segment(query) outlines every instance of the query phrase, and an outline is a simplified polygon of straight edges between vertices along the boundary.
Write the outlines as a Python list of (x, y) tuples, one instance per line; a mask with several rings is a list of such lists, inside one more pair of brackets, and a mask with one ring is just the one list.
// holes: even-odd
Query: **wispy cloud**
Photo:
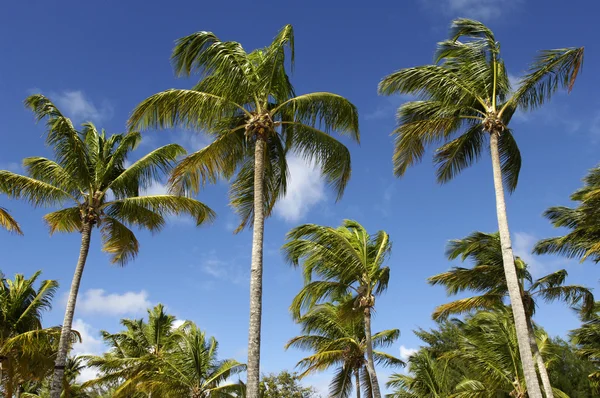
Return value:
[(410, 95), (393, 95), (395, 96), (383, 97), (379, 97), (379, 102), (375, 108), (369, 112), (365, 113), (364, 119), (368, 121), (377, 120), (383, 120), (385, 119), (394, 120), (396, 112), (398, 108), (402, 103), (415, 100), (415, 97)]
[[(79, 355), (100, 355), (104, 350), (104, 343), (98, 338), (99, 332), (90, 325), (81, 319), (76, 319), (72, 325), (72, 329), (77, 331), (81, 337), (81, 342), (74, 343), (73, 346), (72, 355), (76, 356)], [(80, 374), (77, 379), (78, 382), (84, 382), (96, 378), (98, 372), (95, 368), (86, 367)]]
[[(200, 268), (203, 273), (215, 280), (226, 281), (238, 285), (246, 285), (249, 279), (249, 276), (245, 268), (242, 268), (237, 262), (236, 258), (226, 258), (217, 254), (216, 250), (211, 250), (211, 251), (202, 255), (200, 261)], [(203, 284), (203, 287), (209, 289), (214, 287), (214, 283)], [(214, 281), (206, 281), (210, 283)]]
[(107, 100), (103, 100), (99, 107), (80, 90), (66, 90), (59, 93), (50, 93), (49, 96), (64, 114), (75, 122), (78, 123), (87, 121), (91, 121), (97, 123), (111, 119), (114, 113), (114, 109), (111, 103)]
[(286, 196), (278, 202), (274, 210), (276, 215), (280, 218), (288, 222), (296, 222), (302, 219), (313, 207), (326, 198), (325, 189), (325, 183), (322, 178), (319, 169), (313, 164), (309, 164), (301, 158), (297, 156), (291, 156), (288, 160), (288, 165), (290, 174)]
[(490, 20), (498, 18), (507, 12), (515, 8), (522, 0), (420, 0), (423, 5), (428, 9), (440, 12), (447, 16), (458, 17), (466, 17), (483, 20)]
[(139, 292), (126, 292), (121, 294), (115, 293), (108, 293), (102, 289), (89, 289), (80, 296), (77, 305), (77, 309), (84, 313), (90, 314), (119, 315), (143, 313), (149, 307), (153, 305), (148, 299), (148, 293), (143, 290)]
[(410, 357), (411, 356), (418, 352), (418, 349), (414, 348), (408, 348), (403, 345), (401, 345), (399, 350), (400, 352), (400, 359), (404, 360), (402, 361), (407, 361)]
[(23, 172), (22, 171), (22, 165), (16, 162), (2, 162), (4, 163), (0, 163), (0, 169), (5, 170), (11, 171), (17, 173)]
[(565, 267), (566, 263), (574, 265), (578, 262), (558, 257), (538, 256), (534, 255), (532, 252), (535, 245), (540, 239), (536, 236), (529, 233), (520, 231), (513, 234), (513, 249), (514, 255), (520, 257), (528, 266), (529, 271), (535, 279)]

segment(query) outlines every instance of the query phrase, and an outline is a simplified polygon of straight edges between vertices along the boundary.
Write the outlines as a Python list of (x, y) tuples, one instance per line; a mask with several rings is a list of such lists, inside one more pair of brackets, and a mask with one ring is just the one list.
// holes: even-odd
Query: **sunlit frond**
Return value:
[(0, 207), (0, 226), (10, 232), (13, 232), (19, 235), (24, 235), (18, 223), (10, 214), (5, 208)]

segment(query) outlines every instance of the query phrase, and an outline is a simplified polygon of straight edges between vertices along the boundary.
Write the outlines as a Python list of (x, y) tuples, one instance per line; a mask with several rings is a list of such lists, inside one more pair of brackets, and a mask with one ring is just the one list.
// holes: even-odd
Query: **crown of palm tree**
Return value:
[(449, 379), (447, 373), (448, 365), (447, 360), (439, 360), (435, 359), (426, 351), (420, 350), (408, 358), (409, 370), (409, 374), (404, 374), (396, 373), (391, 375), (387, 385), (388, 389), (394, 389), (393, 393), (386, 396), (389, 398), (439, 398), (451, 396), (450, 394), (453, 388), (449, 383)]
[(236, 384), (225, 384), (228, 378), (244, 370), (246, 366), (234, 360), (218, 360), (218, 343), (213, 337), (208, 338), (195, 324), (187, 322), (174, 329), (175, 317), (164, 312), (164, 307), (160, 304), (148, 311), (148, 321), (123, 319), (121, 322), (126, 330), (113, 334), (103, 331), (102, 338), (111, 349), (101, 356), (86, 356), (87, 365), (100, 370), (98, 378), (84, 384), (84, 386), (119, 385), (113, 392), (113, 397), (129, 397), (133, 393), (141, 391), (163, 397), (174, 397), (188, 396), (194, 398), (219, 396), (225, 398), (239, 392), (240, 386)]
[(394, 159), (395, 175), (402, 176), (410, 166), (421, 160), (427, 146), (443, 143), (435, 152), (434, 160), (438, 167), (437, 174), (438, 182), (446, 182), (479, 159), (486, 142), (486, 132), (499, 134), (499, 148), (505, 185), (511, 191), (516, 188), (521, 164), (521, 156), (509, 124), (516, 110), (526, 111), (536, 109), (549, 99), (561, 87), (571, 90), (583, 62), (583, 48), (568, 48), (541, 51), (530, 67), (526, 75), (521, 78), (516, 88), (511, 88), (508, 73), (500, 53), (500, 44), (490, 29), (480, 22), (461, 18), (453, 21), (448, 40), (439, 43), (435, 57), (435, 64), (402, 69), (387, 76), (379, 83), (379, 93), (385, 95), (400, 93), (416, 96), (418, 100), (404, 103), (397, 112), (398, 127), (393, 133), (396, 137)]
[(309, 162), (319, 165), (328, 184), (341, 196), (350, 177), (350, 153), (345, 146), (330, 135), (333, 130), (359, 141), (358, 114), (355, 106), (341, 96), (325, 92), (310, 93), (296, 96), (286, 71), (286, 49), (291, 54), (290, 65), (294, 64), (294, 37), (292, 25), (286, 25), (269, 46), (247, 53), (238, 42), (222, 41), (211, 32), (197, 32), (178, 40), (172, 55), (173, 64), (177, 75), (184, 76), (198, 73), (201, 80), (190, 90), (172, 89), (153, 95), (141, 103), (134, 111), (128, 123), (132, 129), (143, 129), (152, 127), (167, 128), (177, 125), (206, 132), (213, 138), (212, 143), (184, 159), (174, 170), (170, 181), (174, 189), (198, 191), (200, 186), (208, 182), (235, 177), (230, 190), (231, 203), (242, 218), (239, 229), (252, 223), (254, 190), (254, 145), (257, 139), (266, 141), (264, 180), (264, 206), (266, 216), (270, 214), (278, 198), (286, 194), (288, 170), (286, 156), (291, 150)]
[[(310, 224), (306, 224), (293, 229), (287, 235), (288, 242), (282, 247), (288, 263), (298, 267), (302, 262), (305, 285), (294, 299), (290, 309), (295, 318), (301, 317), (301, 309), (309, 309), (320, 301), (329, 299), (338, 300), (352, 294), (354, 308), (370, 308), (374, 306), (375, 296), (387, 290), (390, 268), (384, 265), (391, 251), (391, 244), (387, 232), (380, 231), (373, 235), (369, 235), (365, 228), (356, 221), (345, 220), (342, 226), (335, 228)], [(313, 280), (316, 276), (321, 280)]]
[[(4, 277), (0, 277), (0, 360), (4, 380), (0, 380), (1, 384), (10, 391), (26, 380), (40, 380), (51, 371), (57, 343), (60, 332), (59, 328), (42, 328), (42, 314), (51, 309), (52, 300), (58, 287), (58, 282), (54, 280), (42, 280), (37, 289), (35, 285), (42, 271), (38, 271), (29, 278), (25, 278), (23, 274), (16, 274), (13, 280)], [(73, 343), (81, 338), (77, 332), (73, 332), (71, 338)]]
[[(591, 362), (596, 366), (596, 369), (600, 368), (600, 302), (596, 302), (592, 311), (588, 311), (580, 312), (583, 323), (580, 327), (571, 331), (570, 335), (571, 341), (577, 346), (577, 353)], [(600, 370), (589, 375), (590, 380), (596, 389), (600, 389)]]
[[(476, 310), (503, 306), (503, 301), (508, 295), (508, 289), (504, 273), (500, 238), (498, 233), (490, 233), (476, 232), (463, 239), (453, 240), (449, 243), (446, 252), (448, 259), (452, 260), (460, 257), (463, 261), (470, 260), (474, 263), (472, 268), (454, 267), (449, 271), (428, 278), (430, 285), (443, 285), (449, 295), (454, 295), (467, 290), (481, 293), (480, 295), (457, 300), (437, 307), (433, 314), (433, 319), (443, 319), (452, 314), (459, 314)], [(537, 279), (533, 280), (525, 262), (516, 256), (515, 264), (521, 284), (522, 293), (526, 311), (529, 316), (534, 315), (536, 304), (534, 298), (538, 297), (548, 302), (559, 300), (573, 307), (579, 303), (588, 311), (592, 308), (594, 301), (593, 295), (589, 289), (579, 285), (563, 285), (568, 275), (567, 270), (559, 270)], [(525, 285), (525, 281), (529, 281), (529, 286)]]
[(185, 154), (185, 150), (178, 145), (172, 144), (158, 148), (128, 166), (126, 162), (128, 156), (141, 140), (140, 134), (136, 132), (107, 136), (103, 130), (99, 132), (92, 123), (85, 123), (81, 131), (77, 131), (69, 119), (63, 115), (49, 99), (41, 95), (33, 95), (26, 100), (26, 104), (33, 110), (38, 120), (46, 119), (48, 134), (47, 140), (55, 152), (56, 161), (40, 157), (27, 157), (23, 163), (28, 176), (20, 175), (6, 170), (0, 171), (0, 190), (10, 197), (28, 201), (35, 206), (55, 207), (67, 204), (71, 206), (47, 214), (44, 218), (52, 233), (80, 231), (84, 221), (100, 227), (103, 243), (103, 250), (111, 254), (111, 261), (122, 265), (137, 255), (139, 244), (134, 234), (127, 226), (137, 226), (154, 232), (160, 230), (165, 224), (165, 216), (171, 214), (190, 214), (199, 224), (213, 219), (214, 213), (204, 204), (188, 197), (172, 195), (139, 195), (142, 191), (160, 179), (161, 174), (170, 170), (178, 156)]
[[(352, 378), (357, 372), (360, 376), (361, 384), (367, 398), (372, 396), (372, 386), (367, 370), (365, 325), (362, 317), (349, 316), (344, 306), (339, 304), (326, 303), (314, 307), (306, 314), (299, 319), (303, 334), (292, 339), (286, 344), (286, 349), (291, 347), (313, 352), (313, 354), (299, 361), (297, 367), (302, 368), (301, 378), (313, 373), (323, 371), (333, 367), (337, 368), (329, 389), (330, 396), (343, 398), (348, 397), (351, 391), (353, 382)], [(397, 329), (391, 329), (373, 334), (372, 340), (374, 348), (382, 348), (391, 346), (398, 338), (401, 332)], [(404, 362), (382, 351), (373, 351), (375, 361), (382, 366), (405, 366)]]
[(575, 207), (558, 206), (549, 208), (544, 214), (556, 228), (563, 227), (570, 231), (564, 236), (545, 239), (537, 243), (533, 251), (538, 254), (560, 254), (572, 258), (580, 258), (582, 262), (589, 258), (595, 262), (600, 262), (600, 214), (598, 210), (600, 206), (600, 166), (590, 170), (584, 181), (584, 187), (571, 194), (571, 200), (578, 202)]

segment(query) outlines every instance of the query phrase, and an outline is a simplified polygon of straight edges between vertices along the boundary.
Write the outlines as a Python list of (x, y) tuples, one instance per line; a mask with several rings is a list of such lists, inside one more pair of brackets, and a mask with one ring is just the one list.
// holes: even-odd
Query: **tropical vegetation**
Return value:
[[(413, 331), (423, 345), (399, 358), (387, 351), (400, 341), (400, 329), (372, 330), (375, 313), (388, 323), (391, 315), (378, 301), (389, 289), (402, 289), (401, 277), (416, 265), (392, 261), (392, 243), (387, 231), (370, 232), (358, 221), (346, 219), (338, 227), (307, 222), (288, 231), (281, 251), (286, 262), (302, 271), (302, 283), (288, 307), (299, 332), (290, 335), (284, 349), (304, 352), (295, 369), (261, 375), (261, 345), (265, 222), (291, 185), (289, 161), (300, 158), (308, 169), (316, 167), (339, 201), (351, 178), (351, 154), (344, 142), (360, 142), (357, 108), (345, 97), (328, 92), (297, 94), (289, 76), (296, 58), (293, 26), (285, 25), (268, 46), (247, 52), (238, 41), (223, 41), (211, 32), (200, 31), (178, 39), (170, 57), (177, 77), (198, 79), (190, 89), (170, 89), (150, 96), (135, 107), (127, 123), (128, 132), (110, 135), (89, 121), (78, 126), (47, 95), (33, 94), (24, 103), (45, 126), (44, 137), (53, 157), (28, 157), (23, 160), (23, 173), (0, 169), (0, 195), (51, 210), (42, 218), (52, 233), (79, 233), (80, 249), (61, 325), (45, 326), (42, 318), (52, 307), (59, 286), (57, 280), (40, 280), (41, 271), (9, 277), (0, 273), (0, 392), (4, 397), (59, 398), (316, 398), (325, 393), (306, 384), (309, 376), (328, 377), (328, 397), (382, 398), (387, 389), (389, 398), (527, 398), (600, 397), (600, 305), (589, 286), (566, 284), (567, 268), (541, 275), (513, 252), (507, 217), (505, 190), (511, 193), (516, 189), (522, 162), (511, 121), (516, 114), (541, 108), (558, 90), (571, 91), (583, 65), (583, 47), (542, 50), (521, 79), (512, 83), (494, 33), (481, 22), (460, 18), (453, 21), (449, 37), (438, 44), (433, 64), (400, 69), (380, 80), (379, 94), (411, 96), (399, 108), (394, 138), (393, 171), (400, 178), (433, 147), (438, 182), (445, 184), (478, 160), (488, 144), (492, 163), (498, 233), (477, 232), (447, 244), (447, 261), (469, 261), (472, 267), (456, 266), (426, 279), (430, 285), (442, 285), (453, 300), (433, 308), (433, 328)], [(86, 335), (73, 329), (76, 302), (96, 227), (109, 262), (121, 266), (136, 259), (141, 245), (133, 229), (159, 232), (171, 217), (190, 216), (197, 227), (212, 221), (216, 213), (193, 196), (221, 180), (229, 182), (229, 204), (241, 218), (235, 233), (252, 228), (247, 359), (224, 358), (217, 339), (206, 332), (211, 326), (177, 319), (161, 303), (147, 309), (147, 317), (121, 319), (119, 331), (100, 331), (104, 351), (77, 355), (76, 347)], [(556, 228), (566, 228), (564, 235), (541, 240), (534, 248), (535, 254), (558, 254), (583, 261), (600, 262), (600, 167), (595, 167), (571, 198), (576, 205), (551, 207), (543, 214)], [(143, 130), (181, 127), (209, 138), (208, 144), (190, 155), (179, 143), (167, 144), (136, 157)], [(577, 313), (582, 324), (570, 331), (566, 341), (549, 335), (535, 314), (542, 301), (563, 303)], [(0, 229), (23, 236), (22, 219), (0, 206)], [(203, 305), (220, 306), (219, 294), (201, 298)], [(165, 194), (150, 194), (156, 184), (165, 184)], [(2, 239), (20, 239), (7, 233)]]

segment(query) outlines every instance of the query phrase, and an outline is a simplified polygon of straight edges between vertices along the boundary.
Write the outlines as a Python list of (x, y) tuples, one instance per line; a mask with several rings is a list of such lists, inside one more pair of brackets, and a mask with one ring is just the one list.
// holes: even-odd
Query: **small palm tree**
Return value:
[[(373, 235), (369, 235), (363, 226), (355, 221), (345, 220), (341, 227), (335, 228), (310, 224), (306, 224), (293, 229), (287, 235), (288, 242), (282, 247), (288, 262), (297, 268), (302, 262), (305, 285), (294, 299), (290, 308), (295, 319), (300, 319), (302, 309), (309, 309), (323, 300), (331, 299), (336, 300), (351, 295), (351, 302), (354, 310), (362, 312), (364, 319), (366, 350), (367, 354), (367, 367), (372, 383), (373, 396), (377, 398), (381, 396), (374, 364), (371, 328), (371, 314), (375, 304), (375, 296), (384, 292), (388, 287), (390, 268), (384, 265), (391, 251), (389, 236), (385, 231), (380, 231)], [(321, 280), (312, 280), (316, 277)]]
[(190, 323), (181, 328), (173, 334), (174, 348), (166, 355), (161, 357), (159, 363), (160, 371), (145, 383), (141, 383), (142, 389), (146, 383), (149, 390), (161, 397), (218, 398), (236, 397), (241, 393), (242, 385), (227, 383), (229, 378), (245, 370), (246, 366), (232, 359), (218, 360), (218, 343), (214, 337), (208, 337), (195, 325)]
[(592, 363), (596, 366), (597, 371), (588, 376), (593, 386), (600, 392), (600, 302), (596, 302), (592, 311), (585, 311), (581, 312), (582, 325), (578, 328), (571, 331), (570, 334), (571, 341), (576, 345), (578, 354)]
[(158, 373), (160, 357), (167, 356), (174, 348), (176, 344), (174, 334), (178, 329), (174, 328), (175, 317), (165, 313), (163, 304), (159, 304), (153, 308), (148, 310), (148, 320), (140, 319), (122, 319), (121, 323), (126, 329), (113, 334), (105, 331), (101, 332), (102, 337), (109, 350), (101, 356), (84, 356), (87, 365), (98, 370), (98, 377), (85, 383), (85, 387), (96, 386), (108, 386), (115, 387), (112, 393), (113, 398), (128, 397), (137, 392), (152, 393), (152, 389), (142, 391), (141, 386), (148, 387), (148, 380)]
[(578, 258), (584, 261), (588, 258), (595, 262), (600, 262), (600, 166), (590, 170), (584, 181), (584, 187), (571, 194), (571, 200), (577, 202), (577, 207), (558, 206), (549, 208), (544, 214), (556, 228), (566, 228), (570, 231), (563, 236), (545, 239), (537, 243), (533, 250), (537, 254), (560, 254), (570, 258)]
[(69, 347), (67, 338), (70, 334), (77, 296), (88, 252), (93, 228), (99, 227), (104, 245), (102, 249), (111, 255), (111, 262), (123, 265), (136, 256), (139, 249), (139, 243), (128, 225), (158, 231), (165, 225), (165, 214), (190, 214), (199, 225), (214, 218), (213, 211), (197, 200), (182, 196), (168, 195), (141, 196), (140, 192), (154, 182), (158, 181), (162, 173), (169, 171), (178, 156), (185, 154), (185, 150), (178, 145), (172, 144), (157, 148), (126, 168), (127, 157), (140, 141), (141, 137), (137, 132), (107, 136), (91, 123), (84, 124), (82, 131), (77, 131), (72, 124), (49, 99), (41, 95), (32, 95), (25, 101), (39, 120), (45, 119), (48, 131), (48, 141), (55, 153), (56, 161), (40, 157), (25, 158), (24, 163), (28, 176), (21, 175), (8, 171), (0, 171), (0, 189), (10, 197), (28, 201), (35, 206), (70, 206), (47, 214), (44, 218), (51, 232), (79, 232), (81, 236), (80, 254), (75, 270), (64, 319), (50, 398), (59, 398), (65, 365)]
[(501, 238), (504, 268), (514, 315), (520, 350), (530, 397), (542, 398), (531, 351), (529, 347), (525, 311), (520, 297), (518, 279), (515, 270), (504, 196), (504, 184), (511, 193), (516, 187), (521, 165), (521, 155), (509, 124), (516, 110), (533, 110), (544, 104), (560, 88), (572, 89), (583, 62), (583, 48), (571, 48), (542, 51), (515, 89), (511, 89), (507, 71), (500, 53), (500, 45), (491, 30), (482, 23), (467, 19), (458, 19), (453, 22), (449, 39), (439, 43), (435, 58), (436, 64), (402, 69), (385, 77), (379, 85), (379, 92), (384, 95), (405, 94), (416, 95), (421, 100), (404, 103), (399, 109), (394, 158), (394, 168), (397, 176), (403, 176), (408, 167), (422, 160), (426, 146), (441, 143), (434, 156), (439, 182), (446, 182), (477, 161), (489, 139), (494, 179), (498, 224)]
[[(509, 295), (504, 272), (500, 237), (498, 233), (488, 233), (476, 232), (463, 239), (451, 241), (446, 252), (448, 259), (453, 260), (459, 257), (464, 261), (470, 259), (474, 264), (473, 268), (454, 267), (449, 271), (428, 278), (430, 285), (443, 285), (450, 296), (467, 290), (477, 292), (481, 295), (461, 299), (439, 306), (434, 310), (433, 319), (446, 319), (450, 315), (504, 306), (503, 300)], [(522, 298), (525, 308), (530, 345), (537, 363), (546, 397), (553, 397), (549, 376), (544, 360), (536, 343), (532, 318), (535, 312), (537, 297), (547, 302), (562, 301), (571, 306), (581, 304), (586, 311), (593, 309), (594, 297), (589, 289), (578, 285), (564, 285), (567, 275), (567, 270), (559, 270), (533, 281), (525, 263), (517, 256), (514, 262), (517, 270)]]
[(392, 374), (386, 386), (395, 391), (391, 394), (387, 395), (388, 398), (443, 398), (451, 396), (453, 386), (450, 384), (448, 374), (448, 359), (435, 359), (428, 351), (420, 350), (408, 358), (409, 368), (409, 374)]
[[(524, 378), (523, 371), (519, 358), (519, 350), (514, 323), (510, 308), (506, 307), (488, 311), (481, 311), (470, 317), (460, 325), (461, 334), (458, 349), (449, 355), (466, 363), (473, 371), (469, 373), (473, 378), (466, 378), (456, 385), (455, 389), (456, 393), (451, 397), (485, 397), (508, 396), (519, 398), (530, 397)], [(546, 357), (550, 356), (551, 347), (548, 336), (540, 329), (536, 334), (535, 338), (542, 354)], [(552, 388), (553, 397), (568, 398), (565, 394), (556, 388)]]
[(16, 233), (20, 235), (23, 235), (22, 231), (19, 225), (16, 221), (5, 208), (0, 207), (0, 226), (10, 232)]
[(264, 221), (271, 213), (278, 199), (285, 195), (288, 182), (287, 156), (292, 152), (319, 166), (326, 180), (340, 199), (349, 180), (351, 171), (350, 153), (346, 147), (330, 135), (333, 130), (359, 142), (358, 115), (355, 106), (341, 96), (325, 92), (296, 95), (286, 70), (286, 48), (291, 56), (291, 66), (294, 61), (294, 37), (292, 25), (286, 25), (269, 46), (247, 53), (238, 42), (222, 41), (210, 32), (197, 32), (178, 40), (172, 56), (176, 74), (184, 77), (198, 72), (202, 78), (191, 90), (173, 89), (156, 94), (143, 101), (133, 112), (129, 124), (132, 129), (167, 128), (177, 125), (206, 132), (213, 140), (211, 144), (185, 158), (173, 171), (171, 183), (176, 191), (197, 191), (201, 185), (221, 179), (233, 179), (230, 191), (230, 203), (242, 218), (238, 231), (249, 225), (253, 225), (253, 234), (250, 291), (250, 314), (248, 360), (248, 398), (258, 398), (259, 390), (260, 336), (262, 309), (263, 243)]
[[(367, 367), (366, 353), (367, 349), (364, 320), (359, 314), (349, 316), (343, 306), (330, 303), (325, 303), (314, 307), (298, 320), (302, 327), (302, 335), (293, 338), (286, 344), (286, 349), (292, 347), (314, 352), (313, 354), (299, 361), (297, 366), (303, 369), (300, 378), (316, 372), (324, 371), (332, 367), (338, 367), (329, 388), (329, 396), (343, 398), (349, 397), (354, 376), (357, 398), (361, 398), (361, 388), (364, 392), (364, 396), (368, 398), (373, 396), (371, 380)], [(372, 337), (373, 348), (380, 348), (390, 346), (396, 341), (400, 334), (399, 329), (391, 329), (376, 333)], [(405, 366), (404, 362), (384, 352), (373, 350), (373, 358), (379, 364), (385, 366)]]
[[(59, 328), (43, 328), (41, 322), (43, 313), (51, 309), (52, 300), (58, 287), (58, 282), (54, 280), (43, 280), (37, 289), (35, 285), (42, 271), (38, 271), (29, 278), (25, 278), (22, 274), (17, 274), (13, 280), (7, 279), (0, 274), (0, 383), (8, 397), (12, 397), (23, 382), (34, 380), (39, 381), (45, 377), (52, 368), (52, 359), (56, 353), (57, 342), (60, 332)], [(76, 339), (76, 334), (71, 336)]]

